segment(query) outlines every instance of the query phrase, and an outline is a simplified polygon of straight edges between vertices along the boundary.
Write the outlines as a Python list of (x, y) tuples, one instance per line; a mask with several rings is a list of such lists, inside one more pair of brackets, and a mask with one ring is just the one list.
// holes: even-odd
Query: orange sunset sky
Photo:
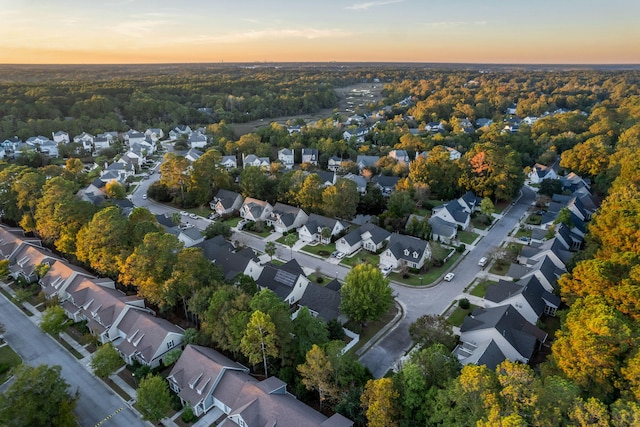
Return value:
[(117, 0), (102, 3), (86, 0), (0, 0), (0, 63), (147, 63), (291, 61), (325, 61), (515, 63), (543, 63), (640, 64), (640, 0), (539, 0), (535, 2), (515, 0), (375, 0), (371, 1), (309, 0), (185, 0), (181, 1)]

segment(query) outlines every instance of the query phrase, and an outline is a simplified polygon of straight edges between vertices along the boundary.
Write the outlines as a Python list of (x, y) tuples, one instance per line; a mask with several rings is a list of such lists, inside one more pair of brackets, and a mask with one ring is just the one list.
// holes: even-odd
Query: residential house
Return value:
[(375, 166), (378, 161), (380, 160), (380, 156), (376, 156), (358, 155), (356, 161), (356, 165), (361, 173), (363, 169)]
[(131, 146), (135, 144), (141, 144), (145, 142), (146, 140), (146, 135), (143, 133), (139, 132), (135, 130), (131, 130), (124, 134), (125, 139), (128, 145)]
[(425, 130), (430, 131), (428, 132), (435, 133), (443, 132), (445, 131), (444, 124), (441, 122), (430, 122), (425, 125)]
[(510, 105), (509, 105), (506, 110), (506, 114), (511, 115), (515, 115), (517, 114), (516, 109), (517, 111), (517, 105), (518, 104), (514, 103)]
[(181, 347), (184, 337), (184, 330), (168, 321), (151, 315), (145, 311), (128, 309), (116, 322), (109, 332), (109, 337), (127, 364), (131, 364), (135, 361), (152, 368), (160, 366), (164, 358), (169, 351)]
[(493, 120), (492, 119), (484, 118), (478, 118), (475, 123), (478, 128), (482, 128), (486, 127), (488, 128), (493, 122)]
[(57, 143), (61, 143), (66, 144), (70, 143), (70, 138), (68, 133), (64, 131), (60, 131), (56, 132), (52, 132), (53, 141)]
[(113, 180), (123, 183), (126, 181), (127, 177), (135, 175), (135, 168), (131, 165), (116, 161), (107, 166), (102, 172), (100, 179), (105, 182), (109, 182)]
[(399, 162), (403, 162), (407, 164), (408, 165), (410, 161), (409, 155), (408, 154), (406, 150), (391, 150), (388, 155), (390, 157), (394, 159)]
[(244, 201), (240, 209), (240, 216), (245, 219), (252, 221), (266, 221), (270, 215), (273, 210), (273, 206), (267, 202), (248, 197)]
[(9, 275), (15, 280), (22, 278), (28, 283), (33, 283), (39, 279), (36, 269), (39, 265), (44, 264), (51, 266), (56, 261), (60, 259), (53, 255), (49, 250), (39, 246), (24, 242), (18, 246), (8, 258), (9, 264)]
[(350, 255), (361, 248), (374, 253), (380, 251), (389, 240), (391, 233), (380, 227), (370, 223), (368, 223), (350, 232), (336, 241), (336, 250), (344, 253)]
[[(322, 216), (317, 214), (312, 213), (308, 218), (307, 222), (298, 229), (300, 239), (306, 242), (312, 242), (316, 241), (325, 244), (329, 244), (332, 238), (338, 235), (347, 228), (348, 224), (339, 220)], [(323, 230), (328, 230), (325, 236), (323, 236)]]
[(254, 280), (258, 278), (262, 270), (258, 259), (252, 249), (246, 248), (240, 250), (236, 250), (231, 243), (225, 240), (223, 236), (215, 236), (214, 238), (205, 240), (194, 246), (201, 249), (204, 256), (219, 267), (222, 270), (226, 280), (230, 281), (240, 274), (251, 276)]
[(302, 150), (301, 161), (303, 163), (307, 163), (312, 164), (316, 166), (318, 165), (319, 155), (318, 150), (314, 148), (303, 148)]
[(215, 411), (215, 416), (223, 419), (218, 425), (227, 427), (238, 426), (319, 427), (352, 427), (354, 423), (337, 413), (329, 418), (306, 405), (287, 392), (285, 383), (274, 376), (260, 382), (251, 376), (246, 368), (230, 360), (211, 349), (189, 345), (182, 354), (167, 378), (171, 388), (178, 394), (184, 406), (189, 405), (197, 415)]
[(207, 136), (198, 132), (193, 132), (188, 136), (188, 140), (189, 146), (193, 149), (203, 148), (205, 147), (207, 143)]
[(30, 245), (36, 247), (43, 247), (40, 239), (32, 237), (26, 237), (23, 230), (20, 228), (13, 228), (0, 224), (0, 259), (5, 259), (7, 260), (12, 259), (13, 255), (24, 245)]
[(154, 143), (163, 138), (164, 137), (164, 133), (162, 129), (158, 128), (149, 128), (144, 132), (146, 136), (150, 137), (151, 139)]
[(216, 212), (219, 216), (227, 215), (231, 215), (238, 211), (241, 208), (243, 201), (242, 195), (236, 192), (230, 191), (231, 190), (220, 189), (216, 195), (210, 203), (210, 208)]
[(101, 135), (99, 135), (95, 137), (93, 142), (95, 151), (96, 153), (100, 153), (103, 150), (109, 148), (111, 144), (111, 140), (106, 137), (107, 136)]
[(390, 196), (395, 190), (395, 188), (400, 179), (400, 178), (396, 176), (377, 175), (372, 178), (372, 183), (381, 190), (383, 196)]
[(256, 284), (262, 289), (269, 289), (275, 293), (281, 299), (291, 305), (297, 303), (302, 297), (309, 283), (309, 281), (302, 269), (296, 260), (293, 259), (283, 265), (276, 265), (269, 262), (265, 264), (260, 274), (256, 280)]
[(171, 140), (175, 140), (179, 138), (184, 135), (184, 136), (188, 138), (188, 137), (192, 132), (191, 128), (187, 125), (178, 125), (169, 131), (169, 137)]
[(74, 137), (73, 140), (75, 143), (79, 143), (82, 144), (83, 149), (84, 149), (89, 152), (93, 152), (93, 140), (96, 137), (86, 132), (82, 132), (82, 133)]
[(457, 224), (453, 222), (446, 221), (440, 217), (435, 216), (431, 216), (428, 220), (428, 222), (431, 227), (431, 235), (433, 240), (443, 242), (449, 244), (456, 239), (458, 230)]
[(183, 243), (185, 247), (191, 247), (196, 245), (204, 241), (204, 236), (198, 228), (194, 227), (189, 227), (181, 230), (177, 237), (179, 241)]
[(449, 223), (455, 224), (464, 230), (467, 229), (470, 223), (471, 216), (469, 212), (460, 204), (458, 200), (453, 200), (445, 204), (434, 208), (433, 211), (432, 218), (437, 217)]
[(287, 129), (289, 135), (291, 135), (295, 133), (302, 133), (302, 127), (300, 126), (288, 126)]
[(359, 127), (354, 129), (348, 129), (343, 132), (343, 139), (348, 142), (354, 141), (356, 143), (364, 143), (365, 139), (365, 136), (369, 133), (369, 129), (364, 127)]
[(308, 215), (300, 208), (280, 203), (276, 203), (266, 221), (268, 225), (272, 226), (276, 232), (283, 233), (288, 232), (301, 226), (307, 221)]
[(313, 172), (312, 173), (317, 175), (319, 177), (323, 187), (327, 187), (335, 184), (337, 180), (337, 176), (336, 176), (335, 172), (327, 171), (317, 170)]
[[(307, 286), (302, 298), (297, 302), (300, 309), (304, 307), (308, 308), (310, 312), (313, 316), (322, 318), (326, 323), (336, 319), (342, 323), (345, 323), (347, 319), (340, 311), (341, 296), (340, 292), (341, 286), (338, 280), (334, 279), (325, 286), (321, 286), (311, 282)], [(299, 310), (294, 313), (293, 318), (297, 316)]]
[(242, 155), (243, 161), (243, 169), (249, 166), (260, 167), (258, 168), (268, 169), (270, 166), (270, 159), (267, 157), (258, 157), (252, 154), (245, 156), (244, 154)]
[(200, 416), (215, 408), (223, 412), (226, 406), (214, 396), (228, 390), (218, 390), (219, 386), (226, 373), (234, 371), (249, 375), (249, 369), (240, 364), (229, 359), (211, 348), (188, 344), (167, 378), (170, 387), (179, 397), (183, 406), (190, 406), (196, 416)]
[(430, 259), (431, 255), (431, 250), (428, 242), (411, 236), (403, 235), (396, 233), (392, 233), (389, 238), (389, 242), (386, 249), (380, 255), (380, 266), (391, 266), (393, 270), (405, 265), (410, 268), (417, 269), (421, 269), (426, 261)]
[(327, 169), (331, 171), (336, 172), (340, 169), (340, 166), (343, 160), (341, 157), (335, 156), (333, 156), (328, 159), (328, 162)]
[(356, 188), (359, 194), (366, 194), (367, 190), (367, 183), (366, 179), (362, 176), (360, 175), (356, 175), (352, 173), (347, 174), (341, 177), (352, 181), (356, 184)]
[(227, 156), (222, 156), (221, 160), (220, 165), (224, 167), (229, 171), (230, 170), (238, 167), (237, 164), (237, 157), (234, 155), (229, 155)]
[(542, 315), (546, 315), (555, 316), (561, 302), (559, 297), (547, 291), (535, 276), (530, 276), (517, 282), (501, 280), (497, 284), (493, 284), (489, 286), (485, 295), (485, 301), (486, 307), (493, 307), (501, 305), (510, 304), (530, 323), (535, 325)]
[(457, 199), (458, 203), (461, 205), (465, 212), (472, 213), (479, 209), (480, 204), (482, 199), (478, 197), (471, 191), (467, 191), (467, 192)]
[(565, 268), (558, 267), (553, 261), (550, 256), (546, 255), (530, 266), (525, 266), (516, 264), (512, 264), (506, 276), (517, 280), (522, 279), (526, 279), (532, 276), (535, 276), (547, 292), (553, 293), (556, 290), (557, 280), (566, 272)]
[(530, 173), (528, 175), (529, 180), (534, 184), (538, 184), (547, 179), (558, 179), (557, 171), (552, 167), (536, 163), (531, 169)]
[(277, 154), (278, 154), (278, 160), (284, 165), (285, 169), (289, 170), (293, 168), (295, 162), (294, 161), (294, 151), (287, 148), (282, 148), (284, 149), (279, 150)]
[(203, 154), (204, 153), (194, 148), (190, 148), (184, 156), (188, 161), (192, 163), (200, 158)]
[(516, 362), (528, 363), (537, 347), (545, 342), (548, 334), (529, 322), (510, 304), (495, 307), (475, 309), (470, 316), (466, 316), (460, 330), (460, 343), (453, 352), (463, 365), (471, 363), (479, 365), (485, 364), (491, 371), (500, 363), (506, 359)]

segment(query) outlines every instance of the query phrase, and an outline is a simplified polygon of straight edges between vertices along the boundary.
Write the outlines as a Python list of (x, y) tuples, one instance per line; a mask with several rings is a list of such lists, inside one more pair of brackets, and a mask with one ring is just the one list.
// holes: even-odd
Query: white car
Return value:
[(338, 259), (343, 259), (345, 257), (345, 253), (341, 252), (338, 252), (335, 257)]
[(197, 215), (193, 213), (192, 213), (188, 215), (190, 218), (195, 219), (199, 219), (198, 215)]
[(450, 282), (454, 277), (454, 273), (450, 273), (452, 272), (448, 273), (444, 276), (444, 280)]
[(388, 265), (386, 266), (381, 267), (381, 272), (382, 272), (384, 276), (386, 276), (390, 274), (392, 270), (392, 266)]
[(180, 215), (184, 216), (188, 216), (188, 213), (185, 211), (180, 211)]
[(146, 200), (147, 199), (147, 195), (146, 194), (141, 197)]

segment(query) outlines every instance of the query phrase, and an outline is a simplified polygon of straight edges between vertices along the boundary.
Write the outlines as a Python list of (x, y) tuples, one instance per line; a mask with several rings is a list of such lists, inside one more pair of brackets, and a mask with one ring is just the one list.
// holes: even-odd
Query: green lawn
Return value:
[(476, 296), (481, 298), (485, 298), (484, 297), (489, 286), (493, 284), (497, 284), (497, 282), (495, 282), (487, 280), (483, 280), (476, 284), (470, 292), (471, 295)]
[(9, 378), (11, 368), (18, 366), (22, 363), (20, 356), (16, 353), (7, 345), (0, 348), (0, 367), (4, 368), (7, 367), (7, 370), (3, 372), (0, 372), (0, 384), (2, 384)]
[(530, 238), (532, 234), (532, 230), (521, 228), (519, 228), (515, 235), (516, 238), (523, 237), (528, 237)]
[(232, 217), (228, 219), (223, 222), (233, 228), (234, 227), (236, 227), (238, 223), (243, 219), (239, 217)]
[(272, 230), (268, 229), (269, 228), (264, 228), (262, 232), (258, 232), (244, 228), (246, 229), (243, 230), (252, 234), (260, 237), (264, 239), (265, 238), (272, 234)]
[(346, 257), (341, 260), (341, 263), (347, 266), (352, 267), (362, 263), (369, 263), (375, 265), (379, 265), (379, 256), (366, 250), (362, 249), (354, 255), (350, 257)]
[(470, 313), (477, 307), (471, 303), (469, 309), (464, 309), (457, 307), (454, 312), (450, 315), (448, 319), (449, 323), (455, 326), (461, 326), (464, 321), (465, 317)]
[(432, 283), (442, 276), (444, 273), (461, 255), (460, 253), (455, 253), (442, 267), (431, 267), (428, 271), (421, 274), (417, 274), (409, 273), (409, 277), (403, 278), (399, 273), (391, 273), (388, 277), (392, 280), (412, 286), (428, 285)]
[(290, 233), (286, 235), (283, 235), (275, 241), (277, 242), (287, 246), (292, 246), (296, 243), (298, 239), (298, 235), (295, 233)]
[(313, 245), (307, 245), (302, 248), (302, 250), (316, 255), (325, 257), (330, 255), (335, 249), (335, 244), (332, 243), (327, 245), (323, 244)]
[(458, 239), (462, 242), (468, 244), (470, 244), (474, 242), (479, 235), (475, 233), (467, 231), (459, 231), (458, 234)]
[(483, 223), (481, 220), (480, 216), (476, 216), (471, 219), (471, 222), (474, 228), (482, 230), (486, 230), (489, 226), (490, 224)]
[(540, 215), (534, 214), (530, 214), (526, 221), (527, 224), (535, 225), (539, 225), (541, 224), (542, 216)]

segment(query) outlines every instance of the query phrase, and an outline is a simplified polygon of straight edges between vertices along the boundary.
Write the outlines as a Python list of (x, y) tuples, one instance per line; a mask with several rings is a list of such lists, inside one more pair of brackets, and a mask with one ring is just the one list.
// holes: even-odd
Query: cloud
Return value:
[(345, 9), (350, 10), (365, 10), (369, 9), (373, 7), (382, 6), (390, 4), (400, 3), (406, 0), (379, 0), (375, 1), (360, 3), (356, 3), (352, 5), (345, 7)]

